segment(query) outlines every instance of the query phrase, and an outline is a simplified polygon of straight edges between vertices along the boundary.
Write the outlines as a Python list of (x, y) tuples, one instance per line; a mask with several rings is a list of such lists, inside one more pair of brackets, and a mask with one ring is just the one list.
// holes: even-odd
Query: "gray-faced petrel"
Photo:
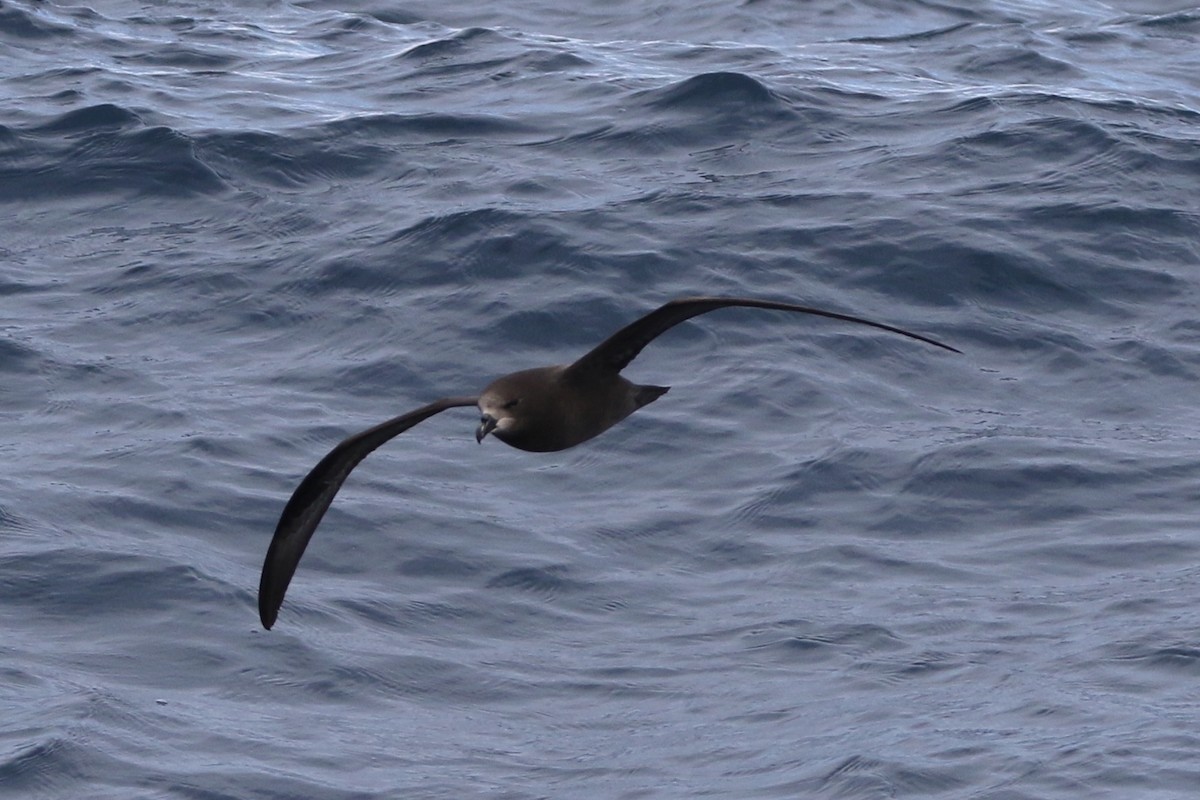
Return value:
[(479, 396), (446, 397), (347, 438), (326, 455), (301, 482), (283, 510), (263, 565), (259, 591), (259, 612), (262, 625), (269, 630), (275, 622), (286, 591), (309, 540), (345, 479), (361, 460), (382, 444), (430, 417), (450, 408), (477, 406), (481, 415), (475, 438), (481, 443), (489, 433), (510, 446), (532, 452), (552, 452), (566, 449), (593, 438), (667, 392), (669, 387), (633, 384), (619, 374), (653, 339), (676, 325), (698, 315), (726, 307), (748, 307), (804, 313), (870, 326), (959, 353), (958, 349), (923, 335), (854, 316), (788, 303), (745, 298), (697, 297), (674, 300), (624, 327), (572, 364), (537, 368), (512, 373), (492, 381)]

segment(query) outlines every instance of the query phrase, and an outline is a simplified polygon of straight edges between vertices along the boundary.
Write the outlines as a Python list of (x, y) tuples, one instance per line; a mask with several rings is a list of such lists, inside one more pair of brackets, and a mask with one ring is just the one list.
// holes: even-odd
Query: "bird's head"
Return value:
[(497, 439), (519, 449), (541, 451), (559, 449), (568, 445), (558, 443), (561, 412), (555, 410), (563, 404), (558, 381), (562, 367), (546, 367), (516, 372), (499, 378), (486, 387), (479, 397), (480, 423), (476, 431), (476, 440), (481, 443), (486, 436), (493, 433)]
[(477, 442), (481, 443), (488, 434), (495, 431), (498, 439), (504, 440), (505, 434), (518, 430), (520, 425), (519, 407), (522, 397), (495, 391), (486, 391), (480, 397), (478, 404), (480, 412), (480, 423), (476, 431)]

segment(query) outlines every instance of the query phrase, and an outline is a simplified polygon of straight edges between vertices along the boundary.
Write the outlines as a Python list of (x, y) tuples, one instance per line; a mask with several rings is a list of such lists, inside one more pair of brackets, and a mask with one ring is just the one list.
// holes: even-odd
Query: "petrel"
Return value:
[(790, 303), (734, 297), (693, 297), (671, 301), (621, 329), (573, 363), (514, 372), (494, 380), (477, 396), (446, 397), (356, 434), (339, 443), (301, 481), (282, 512), (264, 562), (259, 589), (259, 614), (264, 629), (274, 625), (287, 588), (311, 536), (348, 475), (363, 458), (387, 441), (423, 421), (449, 408), (477, 406), (481, 416), (474, 436), (480, 444), (488, 434), (513, 447), (530, 452), (552, 452), (571, 448), (596, 436), (663, 395), (669, 387), (634, 384), (619, 374), (649, 343), (669, 329), (693, 317), (726, 307), (747, 307), (803, 313), (865, 325), (918, 340), (955, 353), (962, 352), (932, 338), (864, 318)]

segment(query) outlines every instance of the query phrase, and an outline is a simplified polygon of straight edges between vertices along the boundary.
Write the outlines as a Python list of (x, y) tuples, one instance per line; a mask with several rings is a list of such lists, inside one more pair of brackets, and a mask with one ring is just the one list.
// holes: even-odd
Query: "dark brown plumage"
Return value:
[(481, 416), (475, 439), (481, 443), (488, 433), (515, 448), (535, 452), (549, 452), (567, 449), (595, 437), (668, 391), (667, 387), (633, 384), (619, 374), (652, 340), (674, 326), (692, 317), (725, 307), (749, 307), (809, 314), (865, 325), (914, 339), (957, 353), (957, 349), (936, 340), (892, 326), (849, 315), (794, 304), (745, 298), (699, 297), (672, 301), (621, 329), (572, 364), (523, 370), (496, 379), (477, 397), (447, 397), (347, 438), (324, 457), (300, 483), (283, 511), (265, 559), (259, 589), (259, 612), (263, 628), (272, 628), (289, 583), (314, 530), (351, 470), (375, 448), (428, 418), (452, 407), (478, 406)]

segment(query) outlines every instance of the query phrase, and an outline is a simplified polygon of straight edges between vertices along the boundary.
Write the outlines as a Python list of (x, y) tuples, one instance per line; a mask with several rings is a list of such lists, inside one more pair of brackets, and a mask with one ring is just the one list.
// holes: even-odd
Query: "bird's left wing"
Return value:
[(578, 374), (595, 370), (620, 372), (654, 339), (674, 326), (691, 318), (718, 309), (728, 307), (747, 307), (787, 311), (820, 316), (869, 326), (917, 340), (957, 353), (962, 351), (929, 337), (893, 326), (850, 315), (790, 303), (748, 298), (722, 297), (694, 297), (679, 299), (669, 302), (616, 332), (569, 367), (570, 372)]
[(308, 543), (321, 519), (349, 474), (360, 461), (382, 444), (428, 418), (450, 408), (476, 405), (476, 397), (451, 397), (441, 399), (403, 415), (399, 416), (345, 439), (323, 458), (301, 482), (284, 508), (265, 558), (259, 588), (259, 609), (261, 624), (268, 630), (274, 624), (288, 586)]

